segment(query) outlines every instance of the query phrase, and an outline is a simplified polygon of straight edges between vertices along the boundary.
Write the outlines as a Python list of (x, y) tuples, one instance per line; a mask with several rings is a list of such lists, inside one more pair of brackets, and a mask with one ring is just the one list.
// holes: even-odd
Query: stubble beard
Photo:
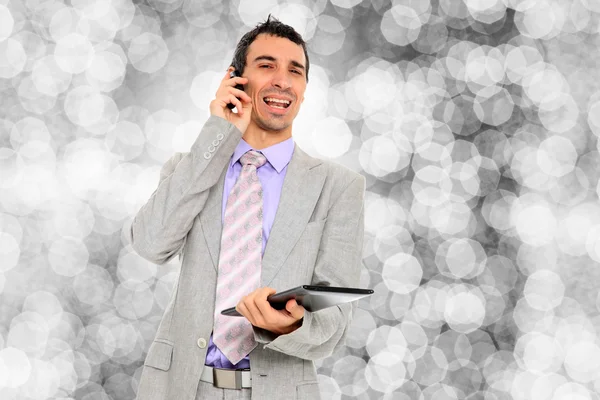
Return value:
[(282, 118), (273, 117), (269, 118), (263, 118), (257, 115), (255, 122), (258, 127), (263, 130), (268, 131), (281, 131), (289, 127), (292, 123), (288, 123)]

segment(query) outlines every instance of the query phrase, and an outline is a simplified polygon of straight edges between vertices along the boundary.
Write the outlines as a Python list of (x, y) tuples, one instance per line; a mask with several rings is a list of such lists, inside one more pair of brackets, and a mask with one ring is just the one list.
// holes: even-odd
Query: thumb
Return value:
[(304, 308), (297, 303), (295, 299), (290, 299), (286, 304), (286, 309), (294, 318), (299, 319), (303, 317), (304, 315)]

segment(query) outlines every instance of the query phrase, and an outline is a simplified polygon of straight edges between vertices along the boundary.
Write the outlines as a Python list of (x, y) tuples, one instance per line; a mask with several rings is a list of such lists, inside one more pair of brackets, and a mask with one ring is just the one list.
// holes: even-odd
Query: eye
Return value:
[(298, 70), (291, 70), (291, 72), (299, 75), (302, 75), (302, 72)]
[(271, 65), (265, 64), (264, 65), (260, 65), (259, 68), (271, 68)]

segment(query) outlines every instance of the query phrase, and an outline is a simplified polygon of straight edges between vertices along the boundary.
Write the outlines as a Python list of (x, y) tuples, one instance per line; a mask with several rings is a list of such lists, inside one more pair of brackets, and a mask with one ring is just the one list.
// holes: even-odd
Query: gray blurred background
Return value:
[(312, 155), (337, 161), (367, 177), (363, 287), (375, 288), (375, 295), (360, 302), (345, 348), (317, 364), (323, 399), (474, 400), (591, 400), (600, 398), (599, 286), (600, 246), (600, 157), (597, 138), (600, 134), (600, 3), (596, 0), (297, 0), (293, 1), (87, 0), (0, 0), (0, 399), (133, 399), (146, 352), (178, 277), (178, 261), (158, 267), (138, 257), (125, 238), (133, 216), (156, 188), (161, 165), (176, 151), (187, 151), (209, 114), (208, 106), (230, 61), (236, 41), (270, 13), (295, 28), (307, 39), (311, 65), (306, 99), (293, 127), (295, 143)]

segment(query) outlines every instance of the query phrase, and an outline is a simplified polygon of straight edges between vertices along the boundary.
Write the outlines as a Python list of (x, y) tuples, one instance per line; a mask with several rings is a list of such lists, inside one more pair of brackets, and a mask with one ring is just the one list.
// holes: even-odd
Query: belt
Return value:
[(251, 374), (250, 369), (238, 369), (234, 370), (228, 369), (222, 369), (204, 365), (200, 380), (205, 382), (212, 383), (215, 387), (227, 389), (234, 389), (251, 388)]

